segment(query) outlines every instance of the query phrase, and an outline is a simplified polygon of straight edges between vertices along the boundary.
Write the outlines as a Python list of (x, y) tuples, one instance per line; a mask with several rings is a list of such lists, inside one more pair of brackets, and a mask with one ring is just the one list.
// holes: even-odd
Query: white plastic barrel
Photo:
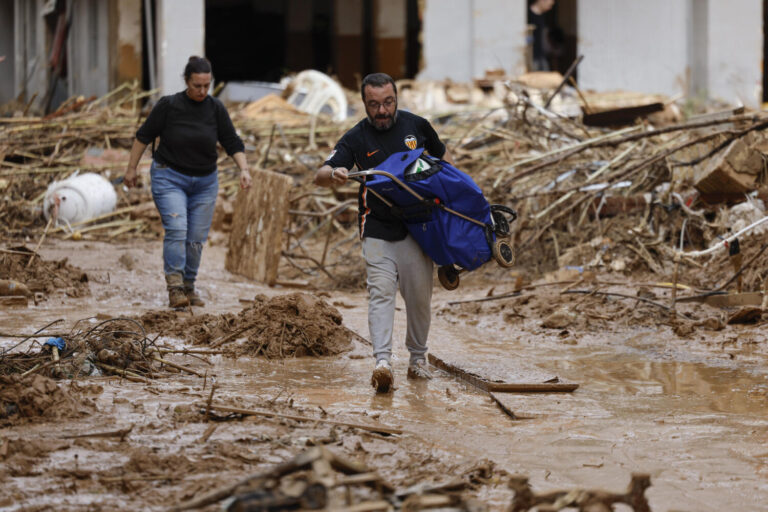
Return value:
[(91, 173), (86, 173), (73, 176), (61, 181), (56, 181), (50, 184), (46, 193), (44, 201), (44, 214), (46, 219), (54, 216), (56, 225), (64, 225), (78, 223), (111, 212), (116, 208), (117, 196), (113, 186), (108, 180), (99, 174)]

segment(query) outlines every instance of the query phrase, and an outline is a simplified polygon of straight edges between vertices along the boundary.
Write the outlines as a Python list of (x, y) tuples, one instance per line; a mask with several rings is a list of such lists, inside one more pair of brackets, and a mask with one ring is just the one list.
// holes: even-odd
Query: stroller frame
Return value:
[[(491, 249), (493, 258), (503, 267), (512, 267), (515, 262), (515, 257), (511, 242), (510, 223), (517, 219), (517, 213), (514, 209), (498, 204), (489, 205), (491, 212), (491, 225), (487, 224), (448, 207), (437, 198), (429, 199), (422, 196), (401, 179), (386, 171), (372, 169), (353, 172), (348, 173), (348, 177), (363, 184), (367, 176), (382, 175), (393, 181), (425, 206), (429, 208), (438, 208), (479, 226), (483, 228), (486, 240)], [(467, 270), (451, 264), (440, 266), (438, 270), (438, 278), (442, 286), (449, 290), (454, 290), (459, 286), (460, 280), (459, 275)], [(391, 208), (398, 208), (393, 203), (374, 190), (368, 189), (374, 195)], [(509, 215), (509, 220), (504, 215), (505, 213)], [(496, 235), (495, 243), (492, 235)]]

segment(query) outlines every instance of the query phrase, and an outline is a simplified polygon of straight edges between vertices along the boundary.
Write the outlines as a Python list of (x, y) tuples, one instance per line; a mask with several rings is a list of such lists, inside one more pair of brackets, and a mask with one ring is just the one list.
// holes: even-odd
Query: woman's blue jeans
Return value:
[(197, 177), (185, 175), (153, 161), (150, 170), (152, 195), (161, 217), (165, 233), (163, 248), (164, 271), (166, 275), (182, 275), (185, 284), (192, 285), (196, 278), (201, 259), (202, 248), (211, 226), (218, 189), (218, 172), (213, 172), (207, 176)]

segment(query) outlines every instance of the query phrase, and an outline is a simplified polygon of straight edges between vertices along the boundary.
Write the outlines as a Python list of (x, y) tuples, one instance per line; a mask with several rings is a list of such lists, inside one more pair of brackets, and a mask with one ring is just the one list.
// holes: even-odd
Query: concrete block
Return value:
[(710, 159), (708, 164), (698, 171), (695, 176), (694, 187), (703, 195), (714, 197), (743, 194), (756, 188), (757, 184), (757, 179), (763, 169), (763, 158), (761, 153), (748, 145), (741, 139), (736, 139), (727, 148)]

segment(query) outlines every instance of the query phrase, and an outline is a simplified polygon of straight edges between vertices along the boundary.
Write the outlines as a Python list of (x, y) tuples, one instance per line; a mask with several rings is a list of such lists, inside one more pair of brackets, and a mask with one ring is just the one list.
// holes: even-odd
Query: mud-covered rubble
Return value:
[(30, 421), (51, 421), (64, 418), (71, 418), (91, 414), (96, 409), (91, 401), (78, 392), (78, 388), (58, 383), (54, 380), (40, 375), (33, 375), (26, 379), (17, 375), (5, 376), (0, 374), (0, 425), (17, 424)]
[[(129, 380), (148, 383), (153, 379), (181, 371), (201, 377), (205, 375), (192, 368), (172, 362), (165, 355), (169, 353), (195, 354), (195, 350), (165, 348), (156, 342), (161, 335), (180, 338), (186, 343), (226, 349), (218, 352), (205, 350), (198, 353), (209, 354), (224, 353), (233, 356), (260, 356), (272, 359), (309, 356), (313, 357), (338, 355), (352, 348), (352, 332), (342, 325), (342, 318), (338, 310), (318, 297), (308, 294), (297, 293), (271, 298), (259, 295), (239, 313), (209, 314), (190, 317), (186, 312), (164, 311), (149, 311), (138, 320), (119, 317), (93, 322), (86, 320), (77, 322), (71, 329), (42, 343), (36, 340), (25, 344), (33, 335), (0, 354), (0, 375), (21, 376), (36, 374), (58, 379), (76, 379), (100, 375), (114, 375)], [(150, 338), (148, 333), (158, 333)]]
[[(395, 490), (387, 494), (357, 482), (350, 503), (339, 487), (325, 486), (334, 504), (367, 504), (382, 498), (396, 510), (435, 504), (467, 510), (509, 509), (513, 494), (522, 508), (525, 497), (552, 497), (550, 505), (588, 506), (588, 497), (622, 495), (580, 489), (537, 495), (523, 478), (514, 478), (493, 463), (436, 448), (435, 440), (404, 433), (392, 423), (421, 408), (423, 389), (403, 383), (394, 402), (365, 401), (361, 412), (328, 412), (322, 399), (328, 392), (324, 364), (341, 363), (340, 373), (357, 363), (351, 355), (317, 361), (316, 356), (341, 356), (355, 337), (324, 290), (362, 290), (365, 271), (359, 252), (355, 210), (356, 186), (318, 191), (311, 178), (348, 125), (319, 117), (317, 124), (273, 99), (229, 111), (245, 139), (250, 164), (293, 178), (286, 246), (279, 271), (280, 286), (300, 286), (320, 292), (257, 297), (231, 309), (125, 311), (126, 319), (90, 309), (77, 317), (98, 316), (54, 333), (67, 343), (56, 360), (45, 329), (30, 343), (0, 355), (0, 423), (6, 428), (0, 446), (0, 507), (76, 510), (105, 508), (168, 509), (200, 498), (253, 474), (267, 474), (320, 446), (365, 468), (370, 482), (387, 483)], [(512, 226), (518, 264), (513, 270), (488, 265), (461, 278), (468, 291), (436, 294), (435, 325), (505, 343), (521, 354), (541, 342), (572, 365), (579, 351), (639, 350), (638, 365), (655, 358), (719, 364), (723, 361), (765, 362), (764, 304), (716, 303), (707, 298), (751, 293), (761, 301), (767, 276), (763, 225), (724, 244), (728, 237), (765, 216), (766, 176), (760, 165), (768, 154), (764, 114), (732, 110), (707, 117), (653, 116), (622, 127), (598, 128), (561, 114), (579, 102), (569, 89), (544, 108), (553, 86), (501, 79), (477, 89), (442, 83), (422, 95), (417, 82), (401, 88), (402, 105), (429, 116), (462, 169), (471, 175), (491, 201), (515, 208), (520, 216)], [(19, 243), (56, 245), (76, 230), (47, 229), (38, 205), (47, 184), (81, 169), (99, 172), (111, 179), (120, 176), (139, 111), (115, 99), (25, 124), (2, 120), (0, 150), (0, 225), (6, 249), (0, 251), (0, 278), (25, 283), (35, 295), (64, 291), (69, 306), (78, 308), (90, 293), (87, 275), (63, 261), (47, 262)], [(607, 425), (589, 426), (589, 403), (518, 400), (533, 411), (546, 411), (527, 425), (514, 422), (513, 442), (538, 443), (537, 435), (590, 458), (593, 449), (551, 433), (600, 438)], [(160, 228), (145, 174), (139, 189), (128, 191), (117, 184), (119, 201), (115, 215), (78, 226), (79, 238), (111, 240), (130, 237), (157, 239)], [(328, 477), (311, 464), (285, 478), (229, 493), (228, 498), (287, 504), (308, 491), (308, 482)], [(213, 245), (226, 245), (238, 183), (228, 160), (222, 159), (221, 190), (214, 222)], [(461, 418), (464, 387), (451, 385), (428, 397), (451, 401), (441, 412), (458, 416), (450, 428), (486, 431), (474, 417)], [(302, 371), (267, 388), (248, 388), (262, 366), (280, 376), (298, 361)], [(681, 483), (660, 475), (666, 482), (665, 498), (678, 492)], [(118, 264), (138, 275), (142, 266), (126, 256)], [(689, 254), (717, 244), (723, 249), (702, 257)], [(46, 323), (25, 317), (26, 333)], [(536, 488), (563, 462), (555, 458)], [(343, 385), (367, 389), (368, 368), (362, 380)], [(613, 428), (637, 427), (616, 415)], [(590, 383), (582, 382), (583, 394), (596, 401)], [(727, 184), (734, 193), (718, 194), (718, 183)], [(750, 169), (742, 176), (732, 174), (741, 163)], [(306, 367), (317, 381), (300, 381)], [(765, 392), (760, 386), (746, 390), (753, 397)], [(570, 460), (573, 473), (559, 479), (580, 481)], [(443, 386), (447, 377), (439, 376), (429, 384)], [(508, 448), (489, 445), (486, 454)]]
[[(0, 441), (0, 481), (4, 489), (0, 502), (2, 506), (29, 501), (44, 508), (54, 496), (36, 497), (35, 489), (22, 486), (20, 477), (55, 476), (75, 485), (81, 501), (72, 501), (66, 496), (57, 498), (59, 510), (74, 510), (86, 503), (104, 503), (104, 497), (126, 506), (185, 510), (219, 502), (231, 496), (235, 499), (264, 499), (268, 496), (286, 499), (309, 482), (317, 482), (325, 486), (327, 501), (335, 506), (360, 504), (379, 498), (399, 510), (423, 495), (450, 496), (451, 503), (474, 502), (484, 510), (479, 495), (509, 502), (510, 494), (505, 485), (507, 474), (489, 461), (458, 460), (451, 454), (427, 447), (411, 436), (386, 436), (357, 431), (353, 428), (323, 425), (326, 415), (318, 417), (319, 423), (263, 418), (256, 420), (238, 415), (208, 416), (202, 407), (167, 406), (158, 411), (159, 421), (150, 418), (128, 428), (112, 429), (113, 416), (99, 427), (90, 426), (73, 431), (71, 422), (52, 439), (35, 433), (22, 437), (11, 434)], [(317, 415), (276, 397), (262, 405), (277, 414)], [(113, 398), (111, 408), (120, 411), (132, 405), (126, 400)], [(179, 449), (167, 445), (168, 435), (183, 442)], [(246, 475), (266, 475), (261, 478), (246, 479)], [(330, 466), (316, 463), (321, 459), (331, 462)], [(337, 476), (330, 468), (341, 471)]]
[(8, 280), (23, 284), (31, 293), (38, 294), (39, 299), (57, 291), (62, 292), (70, 297), (82, 297), (90, 294), (88, 273), (68, 263), (68, 257), (57, 261), (48, 261), (39, 257), (36, 253), (23, 246), (0, 249), (0, 280)]
[(262, 356), (273, 359), (291, 357), (337, 355), (352, 348), (350, 332), (342, 326), (342, 317), (338, 310), (317, 296), (304, 293), (294, 293), (274, 297), (269, 299), (264, 295), (256, 295), (252, 304), (247, 306), (238, 313), (226, 313), (219, 315), (206, 314), (190, 317), (183, 312), (165, 311), (149, 311), (138, 318), (147, 331), (180, 338), (185, 342), (197, 345), (208, 345), (213, 348), (222, 346), (238, 340), (244, 340), (230, 351), (236, 355)]

